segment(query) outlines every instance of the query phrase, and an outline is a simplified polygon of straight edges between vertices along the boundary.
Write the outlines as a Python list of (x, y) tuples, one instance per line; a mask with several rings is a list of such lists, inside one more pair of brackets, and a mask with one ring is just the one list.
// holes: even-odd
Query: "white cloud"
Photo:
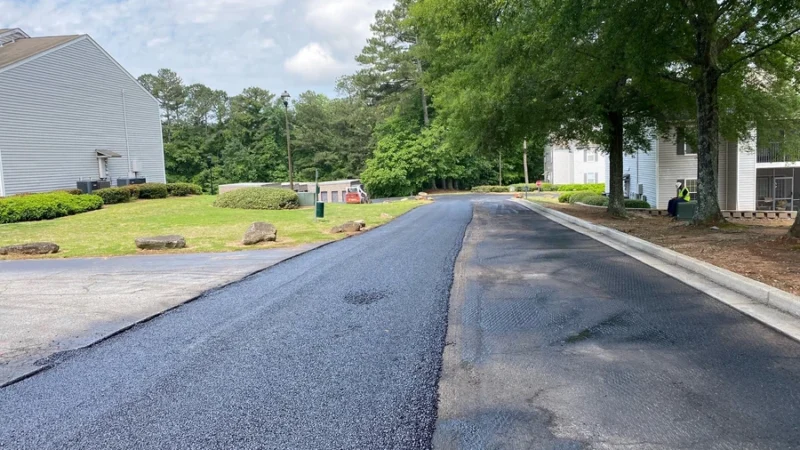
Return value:
[(20, 27), (33, 36), (69, 34), (89, 34), (125, 67), (136, 76), (166, 67), (173, 69), (188, 83), (201, 83), (236, 94), (246, 87), (259, 86), (279, 92), (287, 88), (295, 90), (315, 89), (332, 94), (335, 78), (354, 69), (353, 57), (359, 53), (369, 35), (369, 24), (377, 10), (391, 7), (391, 0), (0, 0), (0, 28)]
[(284, 62), (284, 67), (288, 72), (297, 75), (308, 81), (319, 81), (328, 78), (334, 77), (341, 74), (346, 70), (346, 66), (336, 60), (330, 52), (318, 43), (312, 42), (301, 49), (293, 56)]
[(362, 49), (370, 35), (370, 25), (374, 20), (374, 16), (378, 10), (391, 8), (394, 0), (310, 0), (306, 9), (306, 21), (316, 30), (328, 37), (328, 42), (338, 50), (345, 51), (351, 53), (358, 52)]
[(157, 37), (159, 38), (154, 38), (147, 41), (146, 46), (149, 47), (153, 47), (160, 46), (160, 45), (168, 43), (171, 39), (167, 37)]

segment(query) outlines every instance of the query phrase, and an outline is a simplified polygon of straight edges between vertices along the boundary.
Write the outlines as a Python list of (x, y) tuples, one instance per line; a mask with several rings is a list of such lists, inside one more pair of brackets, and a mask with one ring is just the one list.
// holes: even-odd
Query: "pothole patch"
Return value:
[(387, 297), (388, 295), (387, 291), (377, 290), (359, 290), (348, 292), (344, 297), (344, 302), (349, 304), (358, 305), (368, 305), (374, 303)]

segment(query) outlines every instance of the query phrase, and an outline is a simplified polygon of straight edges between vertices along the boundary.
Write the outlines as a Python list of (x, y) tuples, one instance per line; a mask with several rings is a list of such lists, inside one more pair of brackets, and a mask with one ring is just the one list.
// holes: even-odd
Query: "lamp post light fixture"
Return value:
[(281, 98), (285, 107), (286, 138), (287, 143), (288, 165), (289, 178), (290, 190), (294, 190), (293, 181), (293, 171), (291, 150), (290, 143), (289, 113), (288, 112), (289, 101), (291, 97), (287, 90), (281, 94)]

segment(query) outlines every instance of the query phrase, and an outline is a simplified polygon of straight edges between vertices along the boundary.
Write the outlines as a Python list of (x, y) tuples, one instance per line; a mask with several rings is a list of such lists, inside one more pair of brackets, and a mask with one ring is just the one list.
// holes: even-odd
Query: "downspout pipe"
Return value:
[(127, 119), (127, 115), (126, 100), (125, 91), (126, 90), (122, 89), (122, 99), (123, 115), (125, 136), (126, 154), (127, 163), (128, 169), (128, 177), (133, 177), (129, 141), (128, 126)]

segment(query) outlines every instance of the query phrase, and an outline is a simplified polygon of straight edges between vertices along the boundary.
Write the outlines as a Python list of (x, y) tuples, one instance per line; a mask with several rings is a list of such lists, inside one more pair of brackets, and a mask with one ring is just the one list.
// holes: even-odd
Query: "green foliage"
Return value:
[(138, 190), (138, 199), (158, 199), (167, 198), (168, 194), (167, 185), (162, 183), (146, 183), (142, 184), (136, 185)]
[(176, 196), (181, 197), (191, 195), (201, 195), (203, 192), (202, 187), (196, 184), (179, 182), (177, 183), (168, 183), (166, 186), (169, 196)]
[(605, 192), (605, 183), (592, 183), (590, 184), (566, 184), (557, 186), (557, 191), (561, 192), (576, 191), (587, 191), (596, 193), (601, 194)]
[(119, 188), (123, 190), (128, 191), (129, 194), (131, 199), (134, 200), (139, 198), (139, 190), (138, 185), (129, 185)]
[(214, 206), (224, 208), (249, 209), (273, 210), (284, 209), (294, 209), (299, 207), (299, 200), (296, 193), (288, 189), (255, 187), (239, 189), (221, 194), (214, 203)]
[(100, 209), (103, 204), (102, 198), (96, 195), (75, 195), (65, 192), (56, 192), (0, 198), (0, 223), (9, 223), (53, 219), (59, 217)]
[(629, 200), (625, 200), (625, 208), (640, 209), (649, 209), (652, 207), (651, 206), (647, 201), (631, 199), (627, 199)]
[(475, 186), (470, 190), (474, 192), (487, 193), (507, 193), (510, 191), (508, 186), (481, 185), (483, 186)]
[(76, 189), (66, 189), (62, 191), (73, 195), (82, 195), (83, 193), (84, 192), (79, 189), (75, 188)]
[(578, 191), (576, 192), (572, 192), (568, 197), (568, 202), (572, 204), (576, 203), (581, 202), (586, 198), (597, 195), (596, 193), (589, 191)]
[(93, 194), (99, 196), (103, 199), (103, 204), (108, 205), (122, 203), (131, 201), (131, 192), (129, 189), (119, 188), (115, 188), (106, 188), (93, 191)]
[(584, 197), (580, 200), (581, 203), (592, 206), (608, 206), (609, 201), (609, 197), (594, 194), (593, 195)]

